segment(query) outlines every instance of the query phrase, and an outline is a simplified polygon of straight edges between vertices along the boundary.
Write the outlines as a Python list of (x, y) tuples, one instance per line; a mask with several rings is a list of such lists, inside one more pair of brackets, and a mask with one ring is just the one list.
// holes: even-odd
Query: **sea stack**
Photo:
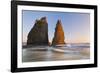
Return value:
[(57, 45), (61, 45), (65, 44), (64, 40), (64, 38), (65, 40), (64, 33), (62, 25), (61, 20), (58, 20), (56, 26), (54, 36), (52, 43), (53, 46)]
[(36, 20), (34, 25), (32, 29), (30, 31), (27, 38), (27, 45), (49, 45), (48, 36), (48, 25), (46, 17), (42, 17), (40, 20)]

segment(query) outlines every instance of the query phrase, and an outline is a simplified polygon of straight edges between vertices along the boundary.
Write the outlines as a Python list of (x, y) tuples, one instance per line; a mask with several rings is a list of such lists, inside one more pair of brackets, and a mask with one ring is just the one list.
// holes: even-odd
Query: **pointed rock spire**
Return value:
[(58, 20), (56, 26), (54, 36), (52, 43), (52, 45), (58, 45), (65, 44), (64, 39), (65, 39), (64, 34), (64, 33), (62, 25), (61, 20)]

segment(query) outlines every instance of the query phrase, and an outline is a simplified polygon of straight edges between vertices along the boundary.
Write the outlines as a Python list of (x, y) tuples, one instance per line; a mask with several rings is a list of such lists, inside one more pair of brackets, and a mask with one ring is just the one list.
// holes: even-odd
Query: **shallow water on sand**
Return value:
[(65, 47), (67, 46), (61, 47), (56, 47), (42, 46), (36, 46), (38, 47), (34, 46), (36, 47), (27, 48), (23, 48), (22, 51), (22, 62), (31, 62), (46, 61), (50, 61), (65, 60), (76, 60), (85, 59), (89, 59), (90, 57), (90, 48), (87, 46), (73, 46)]

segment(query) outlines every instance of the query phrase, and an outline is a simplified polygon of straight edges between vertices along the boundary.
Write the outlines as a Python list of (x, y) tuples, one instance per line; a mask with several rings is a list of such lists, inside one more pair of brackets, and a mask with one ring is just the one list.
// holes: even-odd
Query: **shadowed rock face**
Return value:
[(65, 38), (64, 37), (64, 33), (62, 25), (61, 20), (58, 20), (56, 25), (54, 37), (52, 43), (52, 45), (58, 45), (65, 44), (64, 40)]
[(47, 17), (43, 17), (39, 20), (36, 20), (34, 25), (30, 32), (29, 33), (27, 39), (27, 45), (48, 45), (49, 44), (48, 37), (48, 24), (46, 18)]

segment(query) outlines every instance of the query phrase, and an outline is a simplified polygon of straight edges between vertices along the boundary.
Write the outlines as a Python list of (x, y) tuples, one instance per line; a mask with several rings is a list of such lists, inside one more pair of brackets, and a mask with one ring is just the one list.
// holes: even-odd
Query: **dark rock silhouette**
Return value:
[(64, 34), (63, 28), (62, 25), (61, 20), (58, 20), (56, 25), (54, 37), (52, 43), (52, 45), (58, 45), (65, 44), (64, 39), (65, 39)]
[(48, 36), (48, 24), (46, 18), (47, 17), (43, 17), (39, 20), (36, 20), (34, 25), (30, 32), (29, 33), (27, 39), (27, 45), (49, 45)]

